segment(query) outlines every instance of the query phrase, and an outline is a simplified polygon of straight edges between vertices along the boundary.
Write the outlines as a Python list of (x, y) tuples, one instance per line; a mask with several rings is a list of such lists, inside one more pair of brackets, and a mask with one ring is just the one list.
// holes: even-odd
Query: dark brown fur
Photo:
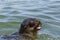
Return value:
[[(19, 34), (24, 36), (26, 39), (28, 37), (32, 40), (35, 40), (37, 37), (38, 33), (36, 32), (39, 30), (35, 28), (39, 27), (39, 24), (41, 27), (41, 22), (34, 18), (28, 18), (24, 20), (21, 24), (20, 31), (19, 29)], [(30, 29), (33, 28), (32, 30)], [(26, 36), (27, 36), (27, 37), (26, 37)]]

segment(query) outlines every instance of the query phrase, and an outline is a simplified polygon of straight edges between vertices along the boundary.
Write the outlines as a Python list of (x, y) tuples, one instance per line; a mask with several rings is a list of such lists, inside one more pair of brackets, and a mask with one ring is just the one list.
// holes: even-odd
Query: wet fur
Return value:
[[(26, 39), (28, 36), (28, 40), (30, 37), (31, 40), (35, 40), (38, 36), (38, 31), (37, 33), (38, 30), (36, 28), (38, 25), (41, 25), (41, 22), (34, 18), (29, 18), (25, 19), (21, 24), (21, 27), (19, 31), (19, 34), (25, 36)], [(31, 27), (35, 28), (33, 30), (28, 29)]]

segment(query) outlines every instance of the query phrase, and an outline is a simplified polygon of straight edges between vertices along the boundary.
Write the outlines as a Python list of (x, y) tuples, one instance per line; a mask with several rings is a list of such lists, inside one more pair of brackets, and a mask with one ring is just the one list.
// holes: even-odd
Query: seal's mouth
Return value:
[(41, 28), (42, 27), (37, 27), (37, 30), (40, 30)]

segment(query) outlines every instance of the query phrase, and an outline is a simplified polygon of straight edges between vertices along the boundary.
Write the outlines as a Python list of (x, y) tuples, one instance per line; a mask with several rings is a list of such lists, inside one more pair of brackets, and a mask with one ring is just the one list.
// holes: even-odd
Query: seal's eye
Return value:
[(29, 26), (30, 27), (34, 27), (36, 25), (34, 23), (30, 23)]

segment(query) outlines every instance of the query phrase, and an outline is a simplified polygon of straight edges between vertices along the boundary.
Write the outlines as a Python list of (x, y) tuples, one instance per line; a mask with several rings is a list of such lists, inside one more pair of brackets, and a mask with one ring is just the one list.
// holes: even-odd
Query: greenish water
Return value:
[(18, 22), (0, 22), (0, 34), (9, 34), (15, 32), (19, 29), (20, 25), (20, 23)]
[[(60, 40), (60, 0), (0, 0), (0, 33), (1, 35), (6, 34), (10, 34), (15, 32), (18, 31), (19, 28), (21, 23), (25, 18), (30, 18), (28, 17), (35, 18), (36, 18), (42, 22), (42, 28), (39, 32), (39, 40)], [(0, 40), (1, 40), (1, 39), (0, 38)]]

